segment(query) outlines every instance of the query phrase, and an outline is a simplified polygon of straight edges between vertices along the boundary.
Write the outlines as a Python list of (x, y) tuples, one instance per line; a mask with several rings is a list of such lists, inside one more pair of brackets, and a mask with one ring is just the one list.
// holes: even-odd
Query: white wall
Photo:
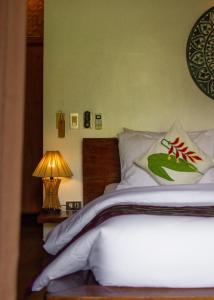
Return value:
[[(45, 0), (44, 99), (44, 150), (60, 150), (70, 165), (74, 174), (73, 179), (64, 179), (60, 187), (61, 204), (68, 200), (82, 200), (81, 147), (82, 137), (108, 137), (115, 136), (124, 126), (135, 129), (158, 130), (167, 130), (175, 119), (180, 119), (186, 129), (191, 130), (205, 129), (214, 127), (214, 101), (201, 92), (192, 79), (189, 73), (186, 62), (186, 44), (191, 29), (198, 18), (209, 8), (214, 5), (214, 1), (202, 0), (59, 0)], [(103, 130), (83, 129), (82, 120), (82, 113), (86, 110), (103, 113)], [(55, 114), (59, 109), (66, 113), (66, 137), (62, 139), (58, 138), (55, 126)], [(69, 112), (78, 112), (80, 116), (80, 130), (69, 130), (68, 117)]]

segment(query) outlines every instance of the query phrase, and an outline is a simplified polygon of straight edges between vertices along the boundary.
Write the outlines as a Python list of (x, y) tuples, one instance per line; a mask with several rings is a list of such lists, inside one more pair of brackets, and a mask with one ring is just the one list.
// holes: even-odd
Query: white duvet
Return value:
[(58, 254), (51, 264), (47, 266), (34, 282), (32, 290), (37, 291), (48, 285), (49, 281), (84, 269), (91, 269), (97, 281), (103, 285), (130, 286), (163, 287), (214, 287), (214, 218), (200, 217), (136, 215), (127, 215), (112, 217), (83, 235), (72, 244), (66, 247), (67, 243), (89, 222), (102, 210), (115, 204), (136, 204), (166, 206), (214, 206), (214, 184), (209, 184), (194, 185), (136, 188), (116, 191), (98, 198), (86, 206), (73, 217), (58, 225), (49, 235), (43, 247), (51, 254), (55, 254), (64, 247), (66, 248)]

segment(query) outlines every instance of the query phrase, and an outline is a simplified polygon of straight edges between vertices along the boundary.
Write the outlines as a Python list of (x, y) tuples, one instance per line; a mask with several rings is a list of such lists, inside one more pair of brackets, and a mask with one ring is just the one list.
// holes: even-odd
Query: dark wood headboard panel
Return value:
[(82, 152), (83, 150), (83, 200), (84, 204), (88, 203), (95, 198), (103, 194), (104, 189), (106, 185), (115, 182), (120, 182), (120, 166), (118, 146), (118, 138), (84, 138)]

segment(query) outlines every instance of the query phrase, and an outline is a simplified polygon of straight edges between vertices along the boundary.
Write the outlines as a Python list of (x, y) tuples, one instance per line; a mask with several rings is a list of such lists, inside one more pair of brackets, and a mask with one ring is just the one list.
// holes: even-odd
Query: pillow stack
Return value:
[(121, 167), (121, 182), (116, 189), (120, 189), (139, 186), (151, 186), (175, 184), (210, 183), (214, 183), (214, 165), (213, 161), (214, 153), (214, 129), (209, 130), (186, 133), (179, 122), (176, 122), (167, 133), (159, 132), (135, 131), (126, 129), (119, 136), (119, 148)]

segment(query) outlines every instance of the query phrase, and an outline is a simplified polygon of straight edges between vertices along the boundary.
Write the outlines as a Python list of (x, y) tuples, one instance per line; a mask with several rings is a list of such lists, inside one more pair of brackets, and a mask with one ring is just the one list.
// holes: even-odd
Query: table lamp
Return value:
[(32, 175), (36, 177), (41, 177), (44, 185), (45, 191), (45, 200), (44, 198), (42, 209), (49, 213), (54, 212), (59, 212), (61, 208), (60, 209), (60, 204), (58, 195), (58, 191), (61, 179), (57, 177), (70, 177), (73, 175), (68, 165), (64, 159), (59, 151), (47, 151), (37, 166)]

